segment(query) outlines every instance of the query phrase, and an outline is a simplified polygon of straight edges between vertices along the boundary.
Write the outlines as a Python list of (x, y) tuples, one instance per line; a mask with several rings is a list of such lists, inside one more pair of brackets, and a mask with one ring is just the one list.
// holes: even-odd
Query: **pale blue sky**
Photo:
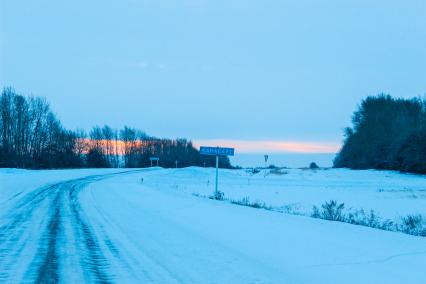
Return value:
[(93, 1), (0, 0), (0, 87), (13, 86), (18, 92), (46, 97), (66, 127), (87, 129), (96, 124), (120, 127), (125, 124), (140, 128), (153, 135), (164, 137), (186, 137), (194, 139), (281, 140), (338, 143), (342, 140), (342, 128), (349, 125), (351, 115), (362, 98), (382, 92), (405, 97), (421, 96), (426, 93), (426, 1), (333, 0), (327, 1), (312, 0), (276, 1), (145, 0)]

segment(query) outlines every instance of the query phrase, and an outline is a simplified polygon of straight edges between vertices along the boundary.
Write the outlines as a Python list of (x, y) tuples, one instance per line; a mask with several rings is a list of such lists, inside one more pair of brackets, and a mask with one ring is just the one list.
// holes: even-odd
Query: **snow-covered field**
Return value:
[[(305, 169), (283, 169), (280, 174), (272, 174), (267, 170), (253, 175), (243, 170), (220, 170), (219, 190), (225, 193), (225, 198), (237, 200), (247, 197), (253, 201), (258, 201), (277, 208), (282, 207), (290, 208), (308, 214), (314, 205), (318, 206), (332, 199), (345, 204), (345, 208), (362, 209), (368, 211), (373, 210), (384, 218), (396, 220), (407, 215), (419, 213), (426, 215), (426, 176), (407, 174), (389, 171), (334, 169), (311, 170)], [(183, 170), (164, 170), (163, 174), (168, 176), (167, 180), (162, 175), (155, 175), (146, 180), (151, 187), (175, 189), (189, 194), (194, 193), (202, 195), (211, 195), (214, 190), (215, 171), (197, 168), (191, 168)]]
[[(214, 189), (214, 170), (198, 168), (176, 169), (161, 169), (155, 168), (131, 171), (120, 169), (37, 171), (6, 169), (0, 171), (0, 282), (53, 282), (78, 283), (87, 282), (148, 283), (425, 283), (426, 238), (386, 231), (241, 206), (194, 196), (194, 194), (211, 195)], [(426, 183), (424, 177), (390, 172), (334, 170), (289, 170), (283, 175), (252, 175), (244, 171), (220, 170), (220, 188), (227, 198), (238, 199), (246, 197), (277, 207), (291, 204), (303, 211), (333, 198), (349, 207), (371, 209), (390, 219), (413, 213), (426, 213)]]

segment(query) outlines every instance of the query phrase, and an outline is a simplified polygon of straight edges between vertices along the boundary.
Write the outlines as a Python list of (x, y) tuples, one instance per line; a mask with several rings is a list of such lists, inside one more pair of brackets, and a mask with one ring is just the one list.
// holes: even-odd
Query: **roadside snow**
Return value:
[[(194, 283), (422, 283), (426, 276), (423, 266), (426, 261), (426, 239), (352, 225), (278, 213), (233, 205), (228, 203), (192, 197), (178, 190), (162, 190), (166, 184), (172, 186), (171, 180), (180, 180), (182, 184), (190, 184), (189, 179), (181, 179), (178, 173), (193, 176), (210, 174), (201, 169), (188, 169), (179, 171), (167, 170), (123, 176), (107, 181), (91, 184), (84, 194), (85, 210), (95, 217), (92, 223), (104, 223), (103, 229), (120, 248), (121, 257), (125, 258), (136, 275), (146, 273), (156, 282), (173, 282)], [(127, 275), (125, 271), (117, 272), (118, 279)], [(142, 175), (145, 182), (139, 182)]]

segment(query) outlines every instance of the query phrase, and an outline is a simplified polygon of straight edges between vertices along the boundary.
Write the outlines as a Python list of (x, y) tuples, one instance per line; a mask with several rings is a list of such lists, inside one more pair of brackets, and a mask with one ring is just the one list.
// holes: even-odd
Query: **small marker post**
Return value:
[(264, 177), (266, 177), (267, 167), (267, 163), (269, 156), (270, 155), (264, 155), (265, 163)]
[(156, 161), (156, 165), (158, 168), (159, 164), (159, 158), (157, 157), (150, 157), (150, 163), (152, 168), (153, 166), (153, 161)]

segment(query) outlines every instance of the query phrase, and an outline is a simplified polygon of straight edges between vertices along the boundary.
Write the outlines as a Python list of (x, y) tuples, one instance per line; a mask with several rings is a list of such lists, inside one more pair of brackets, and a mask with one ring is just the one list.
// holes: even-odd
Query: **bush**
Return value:
[(344, 219), (344, 215), (343, 211), (344, 207), (344, 203), (339, 204), (338, 205), (336, 200), (331, 200), (330, 202), (326, 202), (322, 204), (322, 208), (320, 211), (315, 205), (313, 208), (313, 212), (311, 215), (312, 217), (319, 218), (327, 220), (336, 221), (343, 221)]
[(245, 206), (249, 206), (250, 202), (249, 197), (245, 197), (240, 200), (232, 200), (230, 201), (233, 205), (234, 204)]
[(278, 168), (275, 168), (270, 170), (270, 174), (281, 175), (289, 174), (288, 173), (288, 171)]
[[(357, 210), (350, 210), (345, 215), (344, 208), (344, 203), (339, 204), (336, 200), (331, 200), (322, 204), (320, 209), (314, 205), (310, 217), (334, 221), (336, 221), (390, 231), (397, 231), (412, 235), (426, 237), (426, 218), (419, 214), (415, 215), (409, 215), (401, 219), (401, 223), (395, 223), (387, 218), (383, 220), (372, 210), (367, 214), (363, 209)], [(255, 208), (257, 208), (295, 215), (306, 215), (306, 214), (297, 210), (294, 204), (287, 205), (282, 207), (282, 211), (270, 206), (266, 205), (266, 203), (258, 201), (252, 202), (250, 201), (249, 197), (245, 197), (240, 200), (230, 200), (224, 198), (224, 193), (220, 191), (213, 196), (208, 198), (222, 201), (226, 200), (233, 204)], [(194, 193), (191, 195), (198, 197), (207, 198), (205, 196)]]
[(310, 169), (319, 169), (320, 168), (315, 162), (311, 162), (309, 166)]
[(215, 191), (214, 195), (210, 198), (212, 199), (219, 200), (223, 201), (221, 200), (224, 200), (224, 192), (217, 190), (219, 191)]
[(266, 204), (266, 203), (258, 201), (250, 202), (250, 201), (249, 197), (245, 197), (240, 200), (231, 200), (230, 202), (233, 204), (241, 205), (242, 206), (246, 206), (254, 208), (270, 210), (273, 208), (267, 205)]
[(356, 210), (348, 213), (345, 222), (352, 224), (366, 226), (374, 228), (376, 228), (384, 230), (389, 230), (393, 231), (394, 229), (394, 222), (388, 219), (382, 221), (382, 219), (373, 211), (375, 210), (370, 210), (369, 214), (366, 214), (364, 210), (362, 209), (360, 210)]
[(246, 172), (253, 175), (259, 173), (260, 173), (260, 169), (256, 168), (249, 168), (251, 169), (247, 169)]
[(372, 210), (367, 214), (363, 209), (350, 211), (345, 214), (344, 211), (344, 203), (339, 204), (334, 199), (321, 205), (321, 209), (315, 206), (312, 208), (311, 217), (334, 221), (338, 221), (358, 225), (389, 231), (397, 231), (412, 235), (426, 237), (426, 218), (419, 214), (415, 215), (409, 215), (401, 219), (401, 223), (396, 223), (388, 219), (382, 219)]
[(402, 224), (401, 224), (399, 229), (403, 232), (408, 234), (420, 236), (426, 236), (426, 221), (421, 215), (417, 214), (418, 215), (409, 215), (403, 218), (402, 219)]

